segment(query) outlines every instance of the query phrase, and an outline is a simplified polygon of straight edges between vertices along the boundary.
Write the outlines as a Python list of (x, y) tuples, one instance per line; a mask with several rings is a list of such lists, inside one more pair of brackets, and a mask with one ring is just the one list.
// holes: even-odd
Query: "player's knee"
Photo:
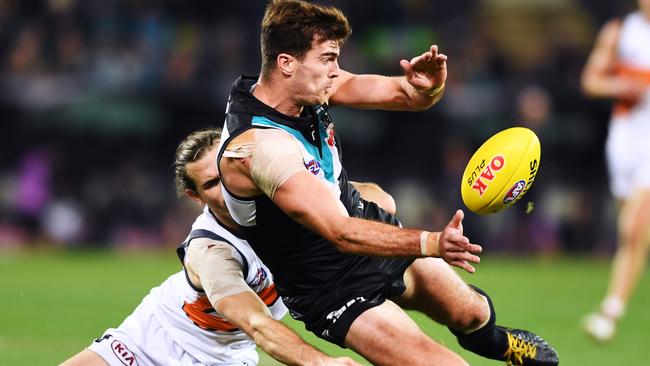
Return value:
[(481, 328), (481, 326), (487, 322), (490, 316), (489, 309), (485, 308), (482, 306), (477, 306), (470, 308), (464, 312), (455, 315), (451, 317), (449, 327), (463, 332), (472, 331)]
[(619, 231), (620, 241), (619, 245), (623, 245), (630, 248), (634, 248), (639, 246), (643, 244), (642, 242), (644, 237), (647, 237), (648, 230), (645, 225), (640, 225), (636, 223), (631, 221), (632, 222), (624, 222), (619, 225)]
[(485, 325), (490, 319), (492, 315), (492, 310), (486, 293), (474, 288), (471, 298), (464, 302), (463, 305), (458, 308), (460, 310), (453, 314), (448, 325), (450, 328), (458, 330), (462, 332), (470, 332), (478, 329)]

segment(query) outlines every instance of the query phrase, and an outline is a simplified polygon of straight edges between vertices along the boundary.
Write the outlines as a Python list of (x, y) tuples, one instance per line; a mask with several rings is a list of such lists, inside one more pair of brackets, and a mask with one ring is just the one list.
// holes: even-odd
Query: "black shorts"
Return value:
[[(332, 283), (323, 284), (323, 291), (309, 296), (282, 297), (290, 311), (292, 317), (305, 323), (305, 327), (319, 337), (343, 347), (345, 338), (351, 325), (357, 317), (370, 308), (381, 305), (387, 298), (400, 296), (406, 289), (403, 279), (404, 272), (412, 263), (414, 259), (401, 259), (363, 256), (356, 256), (355, 262)], [(399, 220), (371, 202), (360, 200), (358, 205), (351, 212), (352, 216), (388, 223), (393, 225), (400, 226)]]

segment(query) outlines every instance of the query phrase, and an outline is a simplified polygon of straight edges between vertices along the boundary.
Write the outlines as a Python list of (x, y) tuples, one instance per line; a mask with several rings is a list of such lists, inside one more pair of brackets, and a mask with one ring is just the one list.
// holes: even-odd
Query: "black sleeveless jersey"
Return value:
[[(261, 259), (271, 269), (279, 292), (285, 298), (298, 297), (302, 298), (315, 296), (319, 293), (337, 293), (337, 289), (345, 287), (345, 292), (355, 292), (355, 282), (364, 288), (384, 286), (385, 278), (381, 275), (373, 275), (376, 266), (370, 265), (379, 258), (344, 254), (331, 243), (319, 235), (297, 223), (279, 209), (266, 195), (244, 198), (234, 195), (222, 184), (224, 194), (230, 213), (239, 225), (247, 240)], [(219, 159), (230, 141), (244, 131), (254, 128), (273, 128), (282, 130), (294, 137), (301, 144), (306, 169), (321, 178), (333, 191), (337, 192), (348, 212), (353, 213), (361, 202), (358, 194), (348, 182), (346, 174), (340, 163), (340, 148), (333, 124), (325, 106), (306, 107), (300, 117), (287, 116), (266, 105), (254, 97), (250, 91), (258, 77), (241, 77), (234, 83), (228, 102)], [(291, 308), (291, 299), (286, 304)], [(343, 280), (346, 286), (341, 286)]]

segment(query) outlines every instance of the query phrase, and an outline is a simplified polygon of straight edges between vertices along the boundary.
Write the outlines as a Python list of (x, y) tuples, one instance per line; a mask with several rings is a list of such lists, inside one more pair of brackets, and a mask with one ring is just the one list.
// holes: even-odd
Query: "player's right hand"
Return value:
[(469, 239), (463, 235), (463, 227), (462, 222), (464, 215), (463, 210), (457, 210), (449, 223), (443, 230), (438, 238), (437, 256), (441, 258), (451, 265), (456, 266), (465, 270), (470, 273), (475, 273), (475, 268), (469, 263), (479, 263), (480, 259), (476, 254), (482, 253), (482, 246), (470, 243)]

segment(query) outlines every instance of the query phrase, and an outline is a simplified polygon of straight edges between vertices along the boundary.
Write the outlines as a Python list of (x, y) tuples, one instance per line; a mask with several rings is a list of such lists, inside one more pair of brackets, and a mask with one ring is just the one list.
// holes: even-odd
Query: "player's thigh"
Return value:
[(471, 329), (475, 323), (481, 323), (489, 314), (489, 308), (484, 298), (467, 285), (449, 265), (440, 258), (422, 258), (414, 261), (404, 274), (404, 281), (406, 285), (406, 291), (394, 301), (404, 308), (421, 311), (439, 323), (459, 329)]
[(462, 358), (448, 349), (437, 343), (423, 333), (417, 325), (404, 311), (391, 301), (387, 300), (381, 305), (371, 308), (362, 313), (352, 324), (346, 336), (345, 341), (346, 346), (354, 350), (362, 355), (375, 365), (407, 365), (411, 366), (430, 365), (447, 365), (454, 366), (467, 364)]
[(109, 364), (100, 356), (96, 353), (85, 348), (84, 350), (67, 360), (60, 364), (59, 366), (109, 366)]

